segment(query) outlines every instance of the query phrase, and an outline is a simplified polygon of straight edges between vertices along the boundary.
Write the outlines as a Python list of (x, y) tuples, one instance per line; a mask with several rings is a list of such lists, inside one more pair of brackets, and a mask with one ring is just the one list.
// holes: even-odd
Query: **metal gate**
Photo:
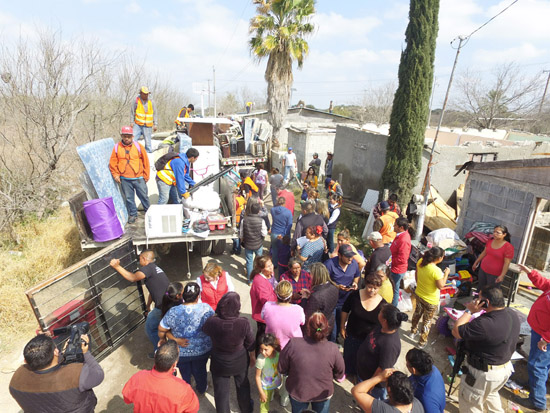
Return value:
[(115, 258), (120, 259), (122, 266), (133, 273), (138, 269), (138, 261), (131, 239), (116, 243), (83, 260), (50, 279), (27, 291), (26, 294), (36, 317), (41, 331), (52, 335), (56, 344), (61, 345), (67, 339), (67, 335), (54, 336), (53, 329), (72, 325), (86, 320), (90, 325), (89, 335), (92, 342), (92, 354), (99, 360), (111, 353), (127, 335), (144, 322), (145, 302), (141, 280), (137, 283), (127, 281), (109, 265), (111, 259)]

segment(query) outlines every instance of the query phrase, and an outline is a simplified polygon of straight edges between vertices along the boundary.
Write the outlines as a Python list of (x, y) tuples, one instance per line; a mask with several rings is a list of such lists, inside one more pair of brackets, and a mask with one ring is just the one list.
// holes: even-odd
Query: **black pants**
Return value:
[(266, 328), (266, 324), (261, 322), (257, 322), (257, 326), (256, 341), (256, 345), (255, 354), (257, 358), (260, 351), (260, 345), (259, 340), (261, 336), (265, 334)]
[[(212, 374), (212, 378), (214, 389), (214, 395), (216, 410), (217, 413), (230, 413), (230, 380), (231, 376), (219, 376)], [(247, 369), (233, 376), (236, 388), (237, 397), (240, 413), (253, 413), (253, 402), (250, 393), (250, 383), (248, 379), (248, 367)]]

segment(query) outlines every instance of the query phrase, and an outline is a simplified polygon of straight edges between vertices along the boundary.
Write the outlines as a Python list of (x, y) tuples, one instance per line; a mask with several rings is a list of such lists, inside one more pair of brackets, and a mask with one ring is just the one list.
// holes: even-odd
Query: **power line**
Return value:
[(475, 33), (488, 24), (511, 7), (513, 5), (519, 1), (520, 0), (514, 0), (512, 3), (505, 8), (490, 19), (472, 32), (466, 37), (469, 38)]

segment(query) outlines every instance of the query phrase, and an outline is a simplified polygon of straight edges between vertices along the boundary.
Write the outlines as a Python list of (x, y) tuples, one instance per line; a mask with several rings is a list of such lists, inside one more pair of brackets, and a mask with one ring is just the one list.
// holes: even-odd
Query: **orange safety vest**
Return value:
[(169, 185), (176, 185), (176, 180), (175, 175), (171, 167), (171, 162), (178, 157), (176, 157), (166, 163), (166, 164), (163, 170), (157, 171), (157, 177), (166, 184)]
[(236, 204), (236, 224), (239, 225), (241, 220), (242, 211), (243, 211), (246, 205), (246, 201), (244, 197), (242, 196), (238, 196), (235, 198)]
[(244, 181), (241, 183), (244, 185), (249, 185), (249, 186), (251, 189), (247, 195), (247, 197), (250, 197), (252, 194), (252, 192), (258, 193), (259, 189), (258, 187), (250, 177), (246, 177)]
[(137, 96), (136, 101), (137, 105), (135, 113), (135, 123), (141, 126), (145, 125), (145, 126), (149, 127), (153, 127), (153, 108), (152, 101), (148, 98), (147, 105), (147, 110), (145, 110), (144, 106), (140, 98)]
[(149, 175), (148, 171), (149, 165), (144, 165), (145, 158), (142, 154), (142, 151), (137, 142), (133, 142), (131, 146), (125, 146), (120, 142), (115, 145), (109, 164), (109, 167), (112, 173), (128, 178), (143, 177), (147, 180)]
[(396, 235), (394, 228), (394, 224), (395, 220), (399, 217), (396, 213), (390, 211), (378, 218), (382, 221), (383, 225), (379, 232), (382, 236), (382, 242), (387, 243), (391, 242), (395, 239)]
[[(183, 117), (184, 118), (190, 118), (189, 113), (189, 108), (185, 107), (183, 107), (180, 111), (178, 115), (178, 118)], [(182, 122), (179, 121), (179, 119), (176, 119), (175, 122), (178, 125), (182, 125)], [(184, 112), (186, 113), (183, 113)]]

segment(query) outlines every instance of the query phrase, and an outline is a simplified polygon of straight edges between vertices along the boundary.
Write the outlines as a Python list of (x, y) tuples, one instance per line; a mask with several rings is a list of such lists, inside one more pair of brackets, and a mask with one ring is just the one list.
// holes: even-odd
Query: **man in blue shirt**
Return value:
[(353, 258), (356, 254), (350, 245), (346, 244), (342, 244), (339, 248), (337, 256), (328, 260), (324, 263), (329, 273), (331, 279), (339, 289), (339, 297), (335, 311), (335, 320), (333, 332), (331, 336), (331, 341), (336, 341), (338, 332), (340, 331), (340, 319), (342, 307), (347, 298), (352, 291), (357, 290), (360, 277), (360, 272), (358, 264)]
[(277, 268), (278, 260), (278, 255), (279, 245), (285, 235), (290, 235), (290, 233), (293, 221), (292, 214), (285, 206), (286, 201), (284, 197), (279, 197), (277, 200), (277, 205), (271, 208), (272, 223), (270, 231), (271, 237), (271, 247), (272, 261), (275, 269)]
[(426, 413), (443, 413), (445, 408), (446, 403), (445, 388), (444, 381), (441, 374), (435, 365), (433, 365), (433, 359), (427, 352), (419, 349), (414, 348), (409, 350), (406, 356), (406, 364), (409, 371), (412, 375), (409, 378), (414, 390), (414, 395), (422, 404)]

